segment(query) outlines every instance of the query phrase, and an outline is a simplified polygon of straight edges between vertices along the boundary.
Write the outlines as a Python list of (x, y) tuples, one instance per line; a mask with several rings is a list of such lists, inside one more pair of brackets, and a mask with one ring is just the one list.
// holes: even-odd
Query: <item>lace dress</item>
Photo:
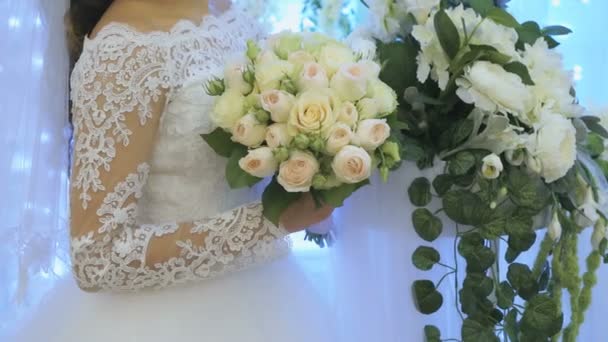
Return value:
[(247, 39), (260, 39), (261, 33), (254, 21), (234, 9), (217, 17), (206, 17), (199, 26), (187, 21), (178, 22), (170, 32), (141, 33), (123, 24), (109, 24), (95, 38), (84, 43), (84, 52), (74, 68), (71, 83), (75, 133), (71, 197), (72, 257), (74, 272), (80, 287), (86, 290), (135, 290), (150, 287), (162, 287), (195, 279), (212, 277), (275, 258), (287, 250), (286, 233), (263, 218), (261, 203), (245, 203), (248, 194), (229, 191), (224, 176), (225, 161), (214, 153), (199, 135), (213, 130), (208, 114), (212, 107), (212, 98), (204, 93), (203, 83), (223, 68), (227, 56), (243, 52)]

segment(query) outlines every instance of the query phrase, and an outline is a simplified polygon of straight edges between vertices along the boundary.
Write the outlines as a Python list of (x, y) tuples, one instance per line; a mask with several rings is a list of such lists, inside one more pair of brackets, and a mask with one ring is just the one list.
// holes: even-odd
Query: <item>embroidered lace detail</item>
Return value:
[(257, 203), (244, 206), (210, 218), (193, 222), (189, 231), (192, 237), (198, 235), (204, 238), (204, 244), (196, 244), (190, 239), (175, 239), (175, 243), (179, 250), (174, 256), (168, 253), (166, 261), (152, 265), (147, 264), (147, 249), (153, 239), (171, 235), (177, 233), (180, 225), (173, 223), (155, 225), (145, 224), (139, 225), (136, 221), (136, 202), (127, 203), (132, 197), (139, 199), (150, 169), (146, 163), (139, 165), (136, 173), (128, 175), (125, 181), (116, 185), (114, 192), (108, 193), (102, 205), (97, 212), (101, 226), (96, 232), (91, 231), (83, 236), (72, 239), (72, 256), (74, 272), (81, 288), (91, 290), (102, 288), (117, 290), (136, 290), (149, 287), (158, 288), (201, 278), (213, 277), (277, 258), (289, 250), (289, 241), (285, 231), (272, 225), (263, 217), (261, 204)]

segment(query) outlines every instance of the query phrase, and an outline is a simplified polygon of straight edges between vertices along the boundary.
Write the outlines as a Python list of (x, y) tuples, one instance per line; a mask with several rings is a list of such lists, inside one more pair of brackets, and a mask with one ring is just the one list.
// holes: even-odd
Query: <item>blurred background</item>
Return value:
[[(3, 120), (0, 129), (0, 189), (2, 189), (0, 209), (0, 341), (4, 332), (17, 328), (53, 285), (54, 280), (69, 275), (67, 248), (67, 190), (68, 151), (70, 132), (67, 103), (68, 75), (68, 60), (63, 37), (63, 16), (68, 4), (68, 0), (0, 0), (0, 114)], [(559, 39), (566, 67), (572, 70), (581, 102), (592, 109), (608, 105), (608, 8), (608, 0), (512, 0), (508, 8), (520, 20), (536, 20), (542, 25), (562, 25), (571, 28), (575, 33)], [(236, 0), (252, 9), (258, 18), (276, 31), (287, 30), (316, 30), (345, 38), (357, 23), (364, 21), (368, 13), (358, 0), (329, 1), (323, 0), (304, 1), (300, 0)], [(608, 306), (608, 295), (600, 296), (608, 286), (608, 273), (605, 266), (600, 275), (600, 282), (605, 289), (596, 288), (594, 300), (581, 336), (581, 341), (598, 341), (593, 337), (603, 330), (604, 308)], [(325, 250), (318, 249), (315, 245), (295, 238), (295, 252), (310, 275), (323, 273)]]

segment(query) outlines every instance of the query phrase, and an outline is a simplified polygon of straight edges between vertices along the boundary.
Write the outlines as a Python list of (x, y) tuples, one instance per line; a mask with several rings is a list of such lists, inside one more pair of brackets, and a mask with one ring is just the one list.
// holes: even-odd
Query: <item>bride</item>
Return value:
[(317, 208), (309, 196), (292, 205), (282, 217), (279, 228), (264, 219), (256, 191), (230, 191), (224, 181), (224, 163), (199, 136), (212, 130), (208, 115), (213, 100), (202, 92), (204, 82), (221, 71), (226, 60), (243, 49), (247, 39), (262, 39), (263, 33), (254, 20), (227, 1), (183, 0), (85, 0), (71, 2), (70, 19), (77, 59), (70, 82), (74, 132), (73, 161), (71, 179), (71, 250), (73, 271), (78, 287), (94, 295), (75, 290), (71, 280), (57, 286), (29, 325), (37, 329), (23, 329), (22, 341), (165, 341), (176, 338), (185, 341), (421, 341), (423, 324), (451, 323), (415, 314), (408, 287), (417, 274), (408, 259), (418, 242), (407, 225), (411, 211), (402, 209), (407, 201), (404, 187), (414, 177), (400, 171), (390, 183), (361, 191), (332, 216), (340, 229), (338, 244), (314, 263), (315, 273), (305, 272), (305, 260), (296, 255), (284, 256), (290, 247), (287, 235), (323, 221), (332, 214), (333, 208)]

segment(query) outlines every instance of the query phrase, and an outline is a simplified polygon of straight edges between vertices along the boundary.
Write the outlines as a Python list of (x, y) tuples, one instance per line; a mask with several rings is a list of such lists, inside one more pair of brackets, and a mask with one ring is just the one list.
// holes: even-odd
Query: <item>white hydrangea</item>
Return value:
[[(465, 25), (468, 34), (474, 33), (470, 38), (470, 44), (479, 45), (487, 45), (493, 47), (503, 54), (515, 58), (520, 58), (514, 46), (518, 40), (517, 32), (512, 28), (497, 24), (491, 20), (483, 20), (472, 8), (466, 9), (462, 5), (445, 10), (456, 27), (463, 42), (465, 38), (464, 29)], [(413, 29), (412, 35), (421, 44), (421, 51), (417, 57), (418, 65), (418, 81), (425, 82), (429, 77), (438, 82), (440, 88), (445, 90), (450, 76), (448, 70), (450, 61), (440, 45), (434, 25), (434, 13), (428, 21), (423, 25), (416, 25)]]
[(538, 114), (543, 110), (547, 110), (561, 114), (567, 117), (575, 117), (581, 114), (582, 108), (574, 103), (575, 99), (570, 93), (573, 83), (570, 73), (563, 69), (562, 56), (557, 51), (549, 49), (547, 42), (543, 38), (539, 38), (533, 45), (526, 44), (524, 53), (522, 51), (522, 62), (528, 67), (531, 77), (535, 84), (533, 91), (538, 100), (538, 104), (534, 114)]

